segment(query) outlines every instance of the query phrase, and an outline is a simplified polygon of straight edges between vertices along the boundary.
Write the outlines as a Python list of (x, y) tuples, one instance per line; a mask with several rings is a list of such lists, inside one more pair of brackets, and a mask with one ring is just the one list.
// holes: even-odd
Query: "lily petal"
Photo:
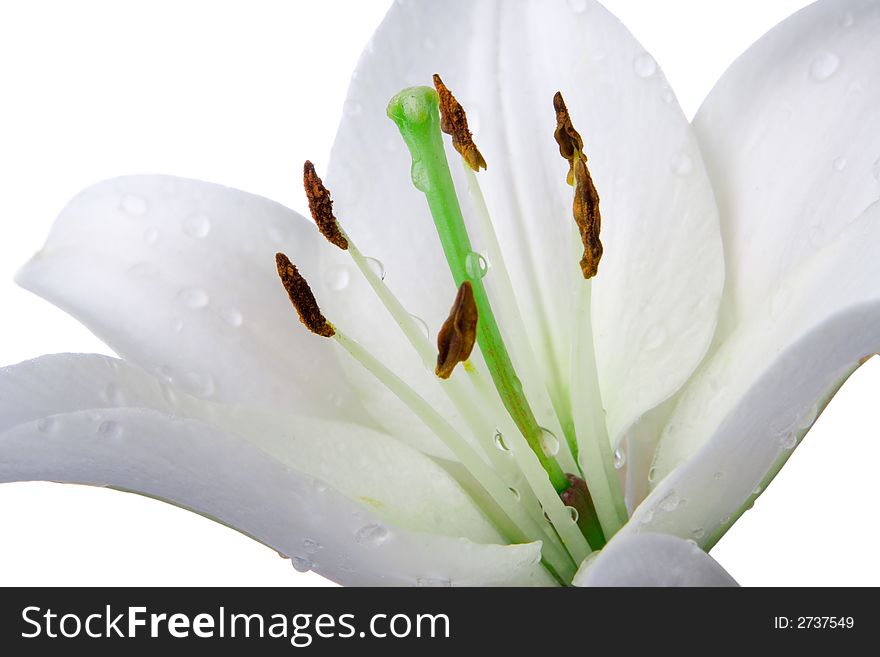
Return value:
[(779, 292), (756, 309), (754, 320), (738, 326), (698, 371), (684, 391), (661, 438), (652, 478), (659, 484), (637, 510), (624, 532), (655, 531), (698, 539), (702, 545), (712, 545), (752, 500), (765, 488), (844, 380), (869, 356), (880, 349), (880, 209), (880, 203), (875, 203), (826, 247), (818, 251), (780, 283)]
[(607, 587), (736, 587), (736, 582), (716, 561), (693, 542), (662, 534), (646, 533), (615, 538), (592, 561), (586, 560), (573, 581), (575, 586)]
[(298, 565), (312, 564), (318, 572), (342, 583), (415, 583), (417, 579), (450, 580), (457, 584), (506, 583), (502, 568), (512, 568), (514, 583), (547, 583), (548, 577), (539, 565), (540, 545), (504, 546), (491, 544), (500, 538), (449, 475), (430, 460), (394, 440), (354, 425), (288, 417), (288, 427), (279, 427), (279, 418), (210, 404), (172, 391), (134, 367), (104, 356), (64, 355), (46, 357), (0, 370), (0, 481), (42, 479), (113, 487), (154, 496), (214, 518), (294, 558)]
[(790, 270), (808, 259), (843, 230), (846, 225), (880, 197), (880, 131), (877, 127), (877, 108), (880, 104), (880, 4), (871, 0), (821, 0), (792, 15), (752, 46), (730, 67), (707, 98), (693, 122), (717, 195), (721, 213), (727, 271), (727, 282), (720, 338), (761, 311), (760, 299), (775, 292)]
[(121, 356), (195, 396), (216, 401), (268, 406), (298, 413), (367, 420), (337, 364), (333, 345), (314, 337), (300, 326), (275, 272), (274, 253), (287, 249), (306, 272), (315, 270), (315, 227), (294, 212), (266, 199), (213, 184), (166, 176), (129, 176), (103, 182), (83, 191), (60, 213), (42, 250), (18, 273), (17, 282), (79, 319)]
[[(455, 292), (424, 201), (409, 179), (410, 159), (393, 124), (385, 118), (385, 104), (403, 86), (430, 83), (432, 73), (439, 72), (468, 111), (477, 144), (488, 162), (488, 172), (479, 176), (506, 257), (527, 329), (540, 363), (567, 388), (573, 306), (570, 294), (580, 275), (571, 214), (572, 191), (565, 181), (567, 169), (554, 141), (553, 93), (563, 89), (576, 126), (585, 138), (590, 168), (602, 199), (604, 256), (595, 285), (592, 310), (601, 387), (613, 441), (642, 414), (671, 395), (692, 371), (709, 346), (724, 278), (716, 205), (694, 136), (656, 63), (621, 24), (596, 2), (531, 1), (459, 2), (410, 2), (392, 8), (362, 57), (351, 85), (328, 176), (340, 219), (363, 251), (384, 261), (388, 282), (409, 309), (437, 330)], [(356, 300), (347, 306), (353, 316), (365, 317), (370, 310)], [(393, 358), (394, 345), (373, 347)], [(457, 154), (447, 144), (451, 163), (457, 163)]]

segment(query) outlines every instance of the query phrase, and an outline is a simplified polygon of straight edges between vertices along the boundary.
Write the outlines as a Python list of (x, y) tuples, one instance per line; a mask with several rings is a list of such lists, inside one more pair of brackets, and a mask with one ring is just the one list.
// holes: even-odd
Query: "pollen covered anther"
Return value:
[(331, 243), (343, 250), (348, 250), (348, 241), (343, 234), (333, 213), (331, 196), (329, 192), (316, 172), (313, 164), (308, 160), (304, 163), (303, 174), (303, 183), (311, 214), (322, 235)]
[(279, 276), (283, 285), (287, 291), (290, 299), (298, 314), (301, 321), (311, 332), (324, 337), (331, 337), (335, 335), (335, 329), (322, 314), (315, 298), (307, 282), (287, 256), (282, 253), (276, 253), (276, 263)]
[(469, 281), (464, 281), (461, 285), (449, 315), (437, 336), (438, 354), (435, 372), (437, 376), (443, 379), (448, 379), (458, 363), (467, 361), (475, 344), (478, 319), (478, 313), (472, 286)]
[(452, 137), (453, 146), (472, 170), (477, 171), (481, 169), (487, 169), (487, 165), (483, 157), (473, 141), (472, 134), (469, 129), (465, 111), (461, 105), (443, 82), (438, 74), (433, 74), (434, 85), (439, 97), (439, 106), (441, 118), (441, 130)]
[(569, 161), (570, 165), (567, 182), (575, 188), (573, 207), (573, 216), (579, 231), (584, 250), (580, 265), (584, 278), (589, 279), (596, 275), (603, 251), (600, 235), (601, 224), (600, 199), (588, 168), (582, 137), (573, 126), (567, 107), (560, 92), (556, 92), (553, 101), (557, 123), (554, 134), (561, 156)]

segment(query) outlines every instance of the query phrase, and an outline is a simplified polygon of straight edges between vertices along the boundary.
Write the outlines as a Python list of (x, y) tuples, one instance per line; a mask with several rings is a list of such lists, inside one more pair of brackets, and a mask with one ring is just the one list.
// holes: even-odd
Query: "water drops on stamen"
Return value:
[(311, 571), (313, 567), (311, 560), (305, 557), (297, 556), (291, 557), (291, 562), (294, 569), (299, 572), (304, 573)]
[(839, 172), (844, 171), (848, 163), (847, 157), (837, 157), (832, 163), (832, 167), (834, 171)]
[(341, 291), (347, 288), (350, 282), (350, 273), (348, 268), (341, 266), (328, 268), (325, 273), (325, 280), (328, 287), (334, 291)]
[(572, 522), (576, 524), (578, 522), (579, 518), (579, 513), (577, 509), (573, 507), (567, 507), (569, 512), (570, 517)]
[(122, 428), (116, 421), (104, 421), (99, 424), (97, 431), (102, 438), (113, 440), (120, 438), (122, 434)]
[(367, 265), (375, 275), (384, 281), (386, 273), (385, 271), (384, 264), (379, 260), (373, 257), (368, 257), (368, 256), (363, 258)]
[(360, 102), (354, 99), (349, 99), (344, 102), (343, 107), (343, 113), (347, 116), (352, 117), (359, 116), (362, 112), (362, 106)]
[(572, 11), (577, 14), (583, 13), (586, 9), (588, 5), (588, 0), (568, 0), (567, 4)]
[(427, 193), (430, 191), (430, 178), (423, 162), (417, 160), (412, 163), (411, 172), (411, 177), (413, 185), (422, 192)]
[(613, 457), (613, 464), (615, 468), (619, 470), (623, 468), (626, 464), (627, 458), (626, 453), (622, 447), (618, 447), (614, 450)]
[(236, 328), (242, 326), (243, 322), (243, 316), (241, 312), (235, 308), (229, 307), (225, 307), (218, 310), (219, 317), (228, 325)]
[(648, 78), (654, 75), (657, 70), (657, 63), (649, 53), (645, 52), (636, 57), (633, 61), (633, 70), (639, 77)]
[(467, 275), (473, 280), (483, 279), (488, 271), (488, 263), (486, 259), (483, 255), (472, 251), (467, 254), (465, 258), (465, 267)]
[(679, 176), (687, 176), (693, 172), (693, 161), (689, 154), (681, 153), (674, 157), (669, 165), (674, 173)]
[(183, 230), (185, 234), (194, 239), (200, 239), (204, 238), (209, 234), (211, 227), (211, 223), (209, 217), (203, 213), (198, 213), (187, 216), (183, 221)]
[(385, 542), (389, 536), (389, 531), (385, 526), (378, 524), (371, 524), (363, 527), (356, 532), (355, 537), (355, 542), (362, 545), (367, 545), (378, 546)]
[(159, 235), (159, 230), (154, 227), (150, 227), (145, 230), (143, 235), (144, 243), (149, 246), (154, 245), (158, 241)]
[(180, 290), (177, 295), (177, 301), (191, 309), (201, 309), (208, 305), (209, 299), (207, 292), (200, 288), (194, 287), (188, 287)]
[(558, 438), (548, 429), (541, 427), (541, 431), (539, 439), (539, 443), (544, 454), (549, 457), (554, 457), (559, 453), (560, 445)]
[(139, 217), (146, 214), (148, 207), (147, 201), (142, 197), (132, 194), (127, 194), (120, 200), (120, 207), (123, 212), (133, 217)]
[(752, 494), (756, 496), (760, 495), (763, 491), (763, 490), (762, 486), (758, 485), (759, 486), (756, 486), (752, 493)]
[(497, 449), (504, 452), (509, 452), (510, 449), (505, 442), (503, 436), (500, 431), (496, 431), (493, 438), (493, 441)]
[(810, 78), (816, 82), (824, 82), (833, 76), (839, 68), (840, 64), (840, 59), (835, 53), (825, 51), (816, 56), (812, 61), (810, 65), (809, 72)]

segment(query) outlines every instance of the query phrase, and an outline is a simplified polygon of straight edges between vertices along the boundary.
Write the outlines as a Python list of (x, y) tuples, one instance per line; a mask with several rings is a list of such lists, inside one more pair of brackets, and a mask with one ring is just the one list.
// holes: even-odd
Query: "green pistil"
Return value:
[(434, 89), (427, 87), (413, 87), (400, 92), (389, 103), (387, 113), (397, 126), (412, 155), (412, 179), (415, 186), (425, 194), (447, 261), (457, 287), (467, 280), (471, 282), (479, 316), (477, 331), (477, 341), (503, 404), (547, 473), (557, 493), (564, 491), (570, 486), (566, 476), (555, 459), (545, 454), (541, 444), (542, 431), (524, 395), (522, 387), (502, 338), (481, 277), (468, 262), (473, 252), (446, 157), (441, 135), (438, 96)]

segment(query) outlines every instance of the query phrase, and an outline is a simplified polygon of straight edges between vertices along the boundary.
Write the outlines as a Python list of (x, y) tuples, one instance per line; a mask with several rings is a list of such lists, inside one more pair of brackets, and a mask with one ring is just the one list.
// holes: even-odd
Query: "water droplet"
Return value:
[(344, 102), (343, 107), (343, 111), (346, 116), (352, 117), (359, 116), (362, 112), (362, 106), (360, 102), (353, 99), (349, 99)]
[(54, 429), (58, 421), (50, 417), (45, 417), (37, 420), (36, 425), (38, 431), (44, 434), (48, 433)]
[(847, 11), (840, 17), (840, 26), (844, 28), (849, 28), (854, 24), (855, 20), (853, 15), (851, 11)]
[(809, 74), (812, 79), (817, 82), (824, 82), (833, 76), (837, 71), (840, 65), (840, 59), (836, 54), (829, 52), (823, 52), (814, 58), (810, 65)]
[(241, 312), (234, 308), (230, 307), (226, 307), (219, 309), (218, 314), (224, 322), (233, 327), (240, 327), (243, 323), (243, 316)]
[(682, 153), (673, 158), (670, 164), (671, 169), (676, 175), (683, 176), (690, 175), (693, 171), (693, 160), (688, 154)]
[(539, 439), (539, 443), (544, 454), (549, 457), (557, 456), (560, 446), (559, 440), (557, 438), (552, 432), (545, 428), (541, 427), (541, 433)]
[(411, 314), (410, 316), (416, 324), (421, 330), (425, 335), (429, 337), (429, 328), (426, 322), (420, 317), (416, 315)]
[(318, 542), (313, 539), (309, 538), (305, 538), (303, 541), (303, 547), (307, 553), (312, 554), (316, 553), (322, 546)]
[(519, 501), (521, 498), (519, 491), (515, 488), (510, 487), (509, 490), (514, 498), (515, 500)]
[(761, 494), (763, 490), (762, 486), (758, 485), (753, 491), (753, 495), (757, 496)]
[(568, 5), (571, 10), (575, 13), (583, 13), (586, 9), (588, 4), (587, 0), (568, 0)]
[(209, 300), (208, 294), (200, 288), (191, 287), (189, 288), (184, 288), (178, 292), (177, 301), (192, 309), (198, 309), (203, 308), (208, 304)]
[(691, 533), (691, 534), (694, 538), (699, 540), (705, 536), (705, 530), (702, 528), (695, 528)]
[(417, 587), (451, 587), (452, 585), (451, 581), (447, 579), (439, 578), (417, 578)]
[(385, 269), (383, 263), (379, 260), (375, 258), (371, 257), (364, 257), (364, 261), (367, 263), (368, 267), (372, 270), (374, 274), (384, 281), (385, 277)]
[(102, 421), (98, 427), (98, 433), (103, 438), (114, 440), (119, 438), (122, 433), (122, 427), (117, 422), (111, 421)]
[(717, 471), (713, 474), (713, 478), (716, 480), (720, 480), (724, 477), (724, 473), (721, 471)]
[(376, 524), (371, 524), (363, 527), (356, 532), (355, 537), (356, 542), (363, 545), (371, 545), (378, 546), (385, 542), (389, 536), (389, 532), (387, 528), (382, 525)]
[(833, 170), (839, 172), (843, 171), (846, 167), (848, 162), (846, 157), (839, 157), (834, 160), (832, 164)]
[(576, 508), (572, 507), (567, 507), (569, 511), (570, 516), (573, 523), (577, 523), (579, 518), (579, 514)]
[(187, 372), (183, 377), (182, 385), (190, 392), (194, 395), (200, 397), (209, 397), (215, 393), (216, 386), (212, 375), (205, 373), (191, 372)]
[(655, 481), (656, 471), (656, 467), (652, 466), (649, 470), (648, 477), (649, 482), (653, 483)]
[(647, 351), (658, 349), (663, 345), (666, 339), (666, 331), (662, 326), (656, 325), (649, 329), (645, 335), (643, 347)]
[(618, 447), (613, 454), (613, 464), (616, 469), (622, 469), (626, 464), (626, 452), (622, 448)]
[(184, 321), (180, 318), (174, 318), (170, 323), (170, 328), (172, 332), (177, 333), (181, 332), (184, 326)]
[(120, 208), (127, 214), (131, 216), (138, 217), (142, 216), (147, 213), (148, 203), (144, 198), (132, 194), (128, 194), (123, 196), (120, 202)]
[(645, 510), (641, 517), (640, 523), (644, 524), (648, 524), (653, 521), (654, 511), (653, 507)]
[(158, 240), (159, 236), (159, 230), (154, 227), (150, 227), (145, 230), (143, 236), (144, 241), (147, 246), (155, 244)]
[(664, 497), (659, 503), (659, 508), (665, 512), (669, 512), (673, 511), (679, 507), (682, 501), (674, 491)]
[(732, 518), (732, 516), (731, 515), (727, 515), (721, 520), (721, 524), (725, 525), (730, 523)]
[(204, 238), (209, 234), (211, 227), (211, 223), (209, 217), (202, 213), (197, 213), (186, 217), (183, 222), (183, 229), (186, 235), (194, 239), (200, 239)]
[(328, 269), (325, 274), (326, 285), (332, 290), (337, 291), (341, 291), (348, 287), (350, 280), (350, 271), (345, 267), (339, 266)]
[(790, 432), (783, 435), (780, 440), (780, 444), (783, 449), (789, 450), (793, 449), (797, 444), (797, 437), (794, 432)]
[(495, 446), (500, 450), (505, 452), (509, 452), (510, 448), (506, 444), (500, 431), (496, 431), (493, 438)]
[(465, 258), (465, 266), (467, 275), (473, 280), (477, 280), (483, 278), (486, 274), (488, 270), (488, 264), (485, 258), (481, 254), (474, 252), (469, 252)]
[(654, 59), (649, 53), (645, 52), (637, 56), (633, 61), (633, 70), (639, 77), (646, 78), (653, 76), (656, 73), (657, 67), (656, 61)]
[(662, 97), (663, 101), (667, 104), (672, 104), (675, 100), (675, 96), (674, 92), (670, 89), (663, 90)]
[(294, 569), (299, 572), (303, 573), (308, 572), (312, 569), (313, 565), (309, 558), (302, 557), (296, 556), (291, 558), (291, 562)]
[(426, 193), (430, 191), (430, 181), (426, 167), (420, 160), (417, 160), (412, 162), (411, 173), (411, 178), (414, 186), (421, 191)]

